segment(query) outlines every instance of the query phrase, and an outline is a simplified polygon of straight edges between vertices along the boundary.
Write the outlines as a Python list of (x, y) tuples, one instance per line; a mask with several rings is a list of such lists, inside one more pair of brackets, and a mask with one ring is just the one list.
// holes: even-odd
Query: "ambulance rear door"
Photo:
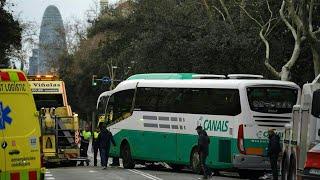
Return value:
[(11, 179), (36, 179), (39, 175), (41, 163), (40, 156), (40, 146), (39, 142), (40, 134), (40, 128), (38, 119), (36, 115), (36, 109), (29, 85), (27, 81), (19, 81), (16, 72), (9, 72), (11, 81), (5, 82), (1, 82), (4, 86), (0, 95), (2, 115), (2, 124), (4, 128), (2, 132), (4, 133), (4, 139), (7, 145), (5, 149), (5, 156), (6, 173), (10, 175)]

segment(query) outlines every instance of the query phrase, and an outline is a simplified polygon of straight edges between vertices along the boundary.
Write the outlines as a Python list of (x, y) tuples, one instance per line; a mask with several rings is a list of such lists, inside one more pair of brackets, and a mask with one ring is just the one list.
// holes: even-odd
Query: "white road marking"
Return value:
[(91, 170), (88, 172), (92, 173), (96, 173), (98, 171)]
[(129, 171), (134, 173), (148, 178), (152, 180), (164, 180), (162, 179), (152, 175), (138, 170), (132, 169), (128, 169)]
[(55, 178), (53, 177), (48, 177), (47, 179), (47, 177), (44, 179), (49, 180), (55, 180)]
[(45, 177), (52, 177), (54, 175), (50, 174), (45, 174)]

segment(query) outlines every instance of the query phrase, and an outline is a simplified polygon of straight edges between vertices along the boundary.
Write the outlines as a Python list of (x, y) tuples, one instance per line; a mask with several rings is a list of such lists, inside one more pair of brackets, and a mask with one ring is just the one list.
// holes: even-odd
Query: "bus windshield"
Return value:
[(285, 88), (271, 87), (248, 87), (247, 90), (248, 98), (251, 110), (254, 111), (264, 113), (273, 113), (278, 114), (287, 113), (291, 113), (292, 111), (293, 106), (297, 103), (298, 90), (296, 89)]
[(104, 115), (105, 111), (105, 110), (109, 96), (102, 96), (99, 100), (97, 109), (98, 115)]
[(63, 99), (63, 98), (62, 94), (33, 94), (33, 95), (35, 102), (37, 110), (41, 110), (39, 109), (43, 108), (62, 107), (64, 106)]

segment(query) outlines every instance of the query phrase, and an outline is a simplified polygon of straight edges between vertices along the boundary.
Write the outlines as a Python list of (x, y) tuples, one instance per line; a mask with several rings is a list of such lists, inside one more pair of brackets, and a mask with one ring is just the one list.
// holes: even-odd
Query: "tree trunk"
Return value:
[(317, 47), (315, 47), (315, 44), (311, 44), (311, 48), (313, 56), (314, 72), (316, 78), (320, 73), (320, 60), (319, 51)]
[(300, 45), (301, 45), (299, 37), (296, 41), (295, 44), (294, 49), (291, 56), (290, 60), (282, 67), (282, 70), (280, 74), (281, 74), (281, 80), (287, 81), (288, 79), (289, 81), (289, 77), (291, 69), (298, 59), (300, 55), (301, 50)]
[(281, 74), (280, 72), (281, 76), (281, 80), (284, 81), (288, 81), (289, 80), (290, 70), (291, 69), (289, 69), (285, 66), (283, 66), (282, 69)]

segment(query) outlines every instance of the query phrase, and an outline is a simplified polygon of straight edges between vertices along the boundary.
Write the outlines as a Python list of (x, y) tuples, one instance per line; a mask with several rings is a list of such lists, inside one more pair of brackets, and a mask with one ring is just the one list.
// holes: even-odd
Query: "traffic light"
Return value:
[(97, 84), (96, 80), (97, 76), (98, 75), (92, 75), (92, 86), (96, 86)]

